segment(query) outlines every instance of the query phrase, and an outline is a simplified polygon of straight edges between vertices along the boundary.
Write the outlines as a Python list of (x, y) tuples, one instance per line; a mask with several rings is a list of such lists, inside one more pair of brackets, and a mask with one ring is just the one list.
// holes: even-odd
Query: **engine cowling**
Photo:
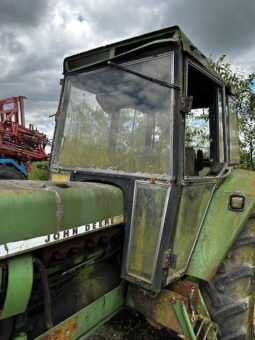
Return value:
[(2, 181), (0, 185), (0, 282), (1, 286), (0, 297), (0, 331), (1, 339), (9, 339), (13, 332), (24, 331), (29, 337), (34, 338), (45, 331), (86, 306), (117, 286), (120, 282), (120, 272), (119, 259), (122, 246), (122, 224), (124, 219), (123, 196), (120, 189), (110, 185), (97, 183), (82, 183), (72, 182), (64, 183), (17, 181)]

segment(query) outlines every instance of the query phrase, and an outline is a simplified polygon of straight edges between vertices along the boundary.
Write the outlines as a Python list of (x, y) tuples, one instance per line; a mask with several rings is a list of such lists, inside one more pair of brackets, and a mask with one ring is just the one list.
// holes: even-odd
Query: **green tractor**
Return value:
[(84, 339), (125, 307), (139, 312), (156, 327), (164, 327), (183, 339), (253, 339), (255, 239), (255, 173), (240, 170), (238, 131), (235, 97), (219, 75), (212, 70), (207, 59), (188, 39), (179, 28), (175, 26), (68, 57), (64, 61), (64, 76), (59, 107), (56, 116), (56, 126), (50, 166), (51, 182), (0, 181), (0, 242), (0, 340), (23, 339), (51, 340)]

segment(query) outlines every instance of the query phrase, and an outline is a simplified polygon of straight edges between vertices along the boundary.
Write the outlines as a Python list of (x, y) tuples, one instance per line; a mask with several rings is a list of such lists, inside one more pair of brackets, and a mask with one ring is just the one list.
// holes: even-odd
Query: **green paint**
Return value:
[(45, 235), (77, 226), (95, 222), (115, 216), (123, 215), (123, 196), (121, 190), (113, 186), (93, 183), (78, 183), (69, 182), (67, 188), (61, 188), (49, 182), (20, 181), (19, 183), (11, 184), (6, 184), (1, 181), (0, 186), (0, 212), (1, 216), (0, 227), (0, 234), (1, 244)]
[(12, 242), (50, 233), (53, 226), (57, 224), (56, 217), (56, 200), (53, 193), (42, 188), (43, 182), (39, 184), (37, 181), (37, 188), (34, 190), (35, 185), (29, 185), (33, 182), (24, 181), (20, 182), (26, 182), (19, 185), (6, 187), (0, 182), (0, 212), (1, 216), (0, 227), (0, 236), (1, 244), (8, 242)]
[(168, 280), (170, 281), (183, 274), (188, 264), (190, 254), (195, 243), (203, 220), (204, 213), (208, 204), (214, 184), (215, 183), (210, 183), (204, 184), (196, 183), (193, 185), (187, 185), (183, 187), (179, 211), (173, 245), (173, 253), (177, 255), (175, 268), (169, 268)]
[(181, 30), (178, 26), (174, 26), (136, 37), (111, 44), (68, 57), (64, 61), (64, 74), (75, 71), (81, 71), (89, 67), (106, 61), (110, 59), (118, 58), (120, 56), (126, 56), (128, 58), (131, 53), (137, 53), (149, 47), (153, 50), (153, 44), (165, 46), (181, 45), (183, 50), (204, 66), (208, 71), (218, 78), (219, 76), (211, 67), (207, 59), (195, 46)]
[(186, 338), (189, 339), (196, 340), (196, 335), (195, 337), (194, 331), (192, 327), (189, 316), (185, 307), (185, 306), (178, 302), (177, 302), (175, 303), (174, 304), (174, 308), (175, 312), (183, 330), (184, 336), (185, 334), (185, 340)]
[(65, 229), (72, 225), (80, 226), (86, 223), (90, 223), (106, 219), (112, 216), (118, 216), (124, 214), (122, 191), (118, 188), (107, 184), (91, 183), (79, 183), (78, 185), (74, 185), (71, 193), (69, 190), (57, 190), (61, 196), (63, 211), (63, 221), (61, 225)]
[[(200, 291), (198, 291), (199, 295), (198, 301), (196, 319), (197, 317), (197, 324), (198, 328), (203, 322), (203, 326), (199, 333), (196, 336), (194, 328), (195, 324), (192, 325), (191, 321), (190, 316), (184, 304), (177, 301), (173, 304), (176, 315), (181, 325), (185, 339), (189, 339), (196, 340), (200, 339), (206, 331), (210, 329), (207, 334), (206, 339), (211, 340), (217, 340), (218, 325), (211, 321), (205, 304)], [(198, 332), (198, 330), (195, 331)]]
[[(212, 279), (221, 263), (229, 251), (229, 250), (245, 225), (248, 218), (255, 208), (255, 200), (254, 196), (255, 186), (255, 173), (243, 170), (234, 170), (225, 180), (215, 193), (212, 200), (194, 251), (186, 274), (206, 280)], [(236, 212), (228, 210), (228, 202), (230, 194), (234, 192), (242, 192), (245, 196), (245, 207), (243, 212)]]
[(119, 285), (119, 286), (103, 296), (88, 306), (84, 308), (69, 318), (54, 327), (49, 331), (39, 336), (34, 340), (43, 340), (47, 336), (53, 335), (55, 331), (56, 332), (72, 322), (75, 322), (76, 326), (74, 332), (70, 335), (69, 339), (74, 340), (80, 338), (84, 339), (94, 330), (104, 323), (111, 317), (124, 307), (125, 298), (126, 292), (125, 284), (123, 283)]
[(197, 311), (198, 309), (198, 314), (201, 314), (207, 317), (208, 318), (210, 318), (208, 311), (205, 304), (204, 300), (200, 291), (199, 289), (198, 291), (198, 304)]
[(4, 319), (11, 316), (21, 313), (25, 311), (29, 300), (32, 288), (33, 278), (33, 266), (31, 254), (28, 254), (12, 258), (8, 261), (8, 283), (6, 296), (3, 309), (1, 313), (0, 319)]

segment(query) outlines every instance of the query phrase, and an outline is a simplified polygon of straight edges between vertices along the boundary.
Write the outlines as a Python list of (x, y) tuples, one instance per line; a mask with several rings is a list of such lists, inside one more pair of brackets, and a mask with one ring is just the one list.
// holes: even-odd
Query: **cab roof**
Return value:
[(148, 49), (174, 44), (180, 46), (183, 51), (194, 59), (200, 64), (204, 66), (207, 70), (216, 77), (222, 80), (218, 73), (215, 72), (211, 67), (206, 56), (192, 43), (178, 26), (174, 26), (166, 28), (134, 37), (100, 47), (74, 55), (65, 58), (63, 68), (64, 74), (71, 73), (85, 69), (94, 65), (103, 63), (110, 59), (110, 60), (130, 55), (136, 52)]

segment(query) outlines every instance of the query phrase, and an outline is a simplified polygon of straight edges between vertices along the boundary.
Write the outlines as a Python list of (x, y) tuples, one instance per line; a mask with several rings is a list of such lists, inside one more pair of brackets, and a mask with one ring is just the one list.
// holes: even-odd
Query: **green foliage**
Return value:
[(31, 165), (32, 170), (29, 172), (28, 179), (31, 180), (48, 180), (49, 173), (48, 170), (48, 161), (39, 161), (37, 162), (33, 162)]
[(185, 145), (187, 147), (191, 147), (197, 150), (202, 149), (204, 154), (204, 158), (209, 158), (209, 147), (210, 149), (209, 142), (209, 113), (208, 108), (203, 108), (201, 109), (194, 109), (190, 111), (186, 119)]
[(227, 85), (235, 95), (237, 100), (238, 120), (239, 120), (240, 138), (241, 156), (242, 166), (247, 169), (255, 170), (254, 158), (255, 146), (255, 93), (253, 92), (252, 85), (255, 79), (255, 72), (247, 75), (239, 70), (234, 70), (233, 65), (229, 62), (225, 61), (226, 56), (222, 55), (219, 59), (215, 61), (210, 58), (210, 64), (222, 77), (226, 81)]

